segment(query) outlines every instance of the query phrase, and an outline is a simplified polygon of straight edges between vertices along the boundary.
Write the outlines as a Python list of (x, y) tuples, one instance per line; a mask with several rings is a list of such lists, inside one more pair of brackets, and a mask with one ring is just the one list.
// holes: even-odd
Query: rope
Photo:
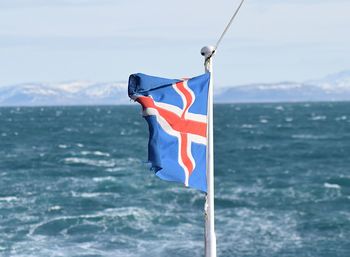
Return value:
[(231, 25), (237, 15), (243, 4), (245, 0), (242, 0), (234, 13), (229, 22), (225, 28), (223, 32), (220, 37), (215, 46), (215, 50), (217, 49), (223, 38), (227, 32)]
[(241, 0), (240, 4), (239, 5), (235, 11), (229, 22), (225, 28), (219, 39), (216, 44), (214, 50), (211, 54), (211, 55), (206, 58), (205, 63), (207, 63), (214, 54), (218, 48), (222, 40), (229, 29), (231, 25), (236, 17), (242, 6), (245, 0)]

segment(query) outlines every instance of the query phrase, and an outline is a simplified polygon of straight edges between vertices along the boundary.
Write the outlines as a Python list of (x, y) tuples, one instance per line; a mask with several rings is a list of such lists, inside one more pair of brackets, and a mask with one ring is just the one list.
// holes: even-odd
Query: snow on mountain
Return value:
[(350, 101), (350, 71), (344, 71), (342, 72), (330, 75), (318, 80), (312, 80), (301, 83), (293, 82), (286, 82), (263, 84), (254, 84), (231, 87), (227, 87), (218, 91), (214, 97), (217, 102), (225, 103), (226, 102), (289, 102), (312, 101)]
[(15, 86), (0, 87), (0, 105), (5, 106), (14, 106), (21, 105), (25, 106), (48, 105), (90, 105), (94, 104), (99, 105), (105, 105), (124, 104), (128, 102), (127, 91), (127, 84), (122, 82), (100, 83), (95, 83), (83, 81), (76, 81), (72, 82), (53, 84), (33, 83), (14, 85)]
[(324, 90), (330, 92), (339, 92), (341, 93), (345, 91), (350, 91), (350, 71), (343, 71), (341, 72), (329, 75), (319, 80), (313, 80), (308, 82), (314, 84), (315, 84), (322, 88)]
[(52, 85), (52, 87), (56, 88), (63, 91), (67, 93), (71, 93), (73, 94), (78, 92), (84, 89), (94, 85), (95, 84), (87, 81), (72, 81), (74, 82), (69, 82), (57, 84)]
[[(75, 81), (55, 84), (39, 83), (29, 83), (3, 87), (0, 87), (0, 106), (35, 106), (39, 105), (43, 106), (48, 105), (108, 105), (125, 104), (129, 103), (129, 99), (127, 95), (127, 82), (96, 83), (85, 81)], [(318, 80), (312, 80), (301, 83), (293, 82), (265, 83), (258, 83), (254, 84), (222, 88), (215, 91), (214, 100), (219, 103), (260, 102), (286, 102), (309, 101), (350, 101), (350, 71), (344, 71), (330, 75)]]

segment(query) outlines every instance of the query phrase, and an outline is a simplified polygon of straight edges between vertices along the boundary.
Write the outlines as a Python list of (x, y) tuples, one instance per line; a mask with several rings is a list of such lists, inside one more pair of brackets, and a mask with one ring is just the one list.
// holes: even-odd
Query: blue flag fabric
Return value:
[(207, 113), (208, 91), (210, 77), (209, 73), (189, 79), (181, 79), (183, 80), (161, 78), (138, 73), (131, 75), (129, 79), (128, 92), (130, 98), (141, 104), (143, 111), (143, 115), (147, 122), (149, 127), (148, 160), (151, 165), (151, 169), (155, 171), (157, 176), (164, 180), (180, 182), (186, 186), (198, 189), (206, 192), (207, 188), (206, 179)]

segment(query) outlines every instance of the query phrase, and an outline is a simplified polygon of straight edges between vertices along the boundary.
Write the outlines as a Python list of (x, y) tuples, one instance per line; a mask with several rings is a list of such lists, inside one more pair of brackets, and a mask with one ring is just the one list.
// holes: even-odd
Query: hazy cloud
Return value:
[[(200, 0), (187, 1), (183, 0), (172, 1), (150, 0), (146, 1), (106, 0), (13, 0), (0, 2), (0, 84), (43, 79), (57, 81), (73, 79), (110, 80), (120, 79), (136, 69), (179, 76), (202, 72), (201, 61), (198, 51), (203, 45), (215, 43), (239, 1), (225, 0), (218, 1)], [(284, 79), (300, 80), (350, 68), (350, 36), (348, 32), (350, 25), (350, 0), (327, 0), (248, 0), (245, 4), (235, 22), (222, 43), (216, 58), (218, 84), (237, 84), (258, 81), (270, 81)], [(110, 56), (119, 59), (112, 60)]]

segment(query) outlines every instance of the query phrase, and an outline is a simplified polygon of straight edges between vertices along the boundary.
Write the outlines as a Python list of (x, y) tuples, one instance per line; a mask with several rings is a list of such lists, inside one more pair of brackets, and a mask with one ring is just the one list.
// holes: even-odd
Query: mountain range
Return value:
[(75, 81), (73, 82), (69, 82), (53, 84), (39, 83), (27, 83), (10, 86), (0, 87), (0, 106), (39, 106), (62, 105), (106, 105), (125, 104), (129, 102), (129, 99), (127, 95), (127, 82), (94, 83), (85, 81)]
[[(125, 104), (129, 103), (129, 99), (127, 95), (127, 82), (96, 83), (84, 81), (74, 81), (70, 82), (52, 84), (44, 83), (26, 83), (9, 86), (4, 86), (0, 87), (0, 106), (38, 106), (61, 105), (110, 105)], [(350, 71), (344, 71), (338, 73), (329, 75), (321, 79), (302, 82), (257, 83), (245, 85), (224, 87), (215, 91), (214, 99), (216, 103), (232, 103), (255, 102), (287, 102), (310, 101), (346, 101), (350, 100)]]
[(350, 101), (350, 71), (343, 71), (341, 72), (329, 75), (321, 79), (301, 82), (258, 83), (224, 88), (217, 92), (215, 96), (216, 102), (223, 103), (257, 102), (293, 102), (316, 101)]

